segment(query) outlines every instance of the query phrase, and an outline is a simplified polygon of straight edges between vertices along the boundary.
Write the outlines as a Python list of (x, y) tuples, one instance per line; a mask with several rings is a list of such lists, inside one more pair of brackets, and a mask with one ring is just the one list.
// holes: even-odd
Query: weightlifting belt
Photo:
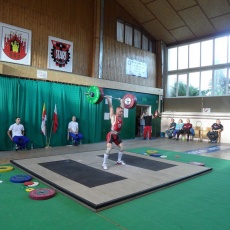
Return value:
[(118, 132), (113, 130), (109, 131), (116, 135), (120, 133)]

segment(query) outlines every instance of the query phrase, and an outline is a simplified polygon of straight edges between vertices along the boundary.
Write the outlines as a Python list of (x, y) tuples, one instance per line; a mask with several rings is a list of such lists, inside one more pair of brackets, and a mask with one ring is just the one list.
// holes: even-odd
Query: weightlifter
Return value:
[(118, 135), (122, 127), (122, 121), (123, 113), (124, 103), (123, 99), (119, 99), (120, 101), (120, 106), (116, 108), (116, 112), (114, 115), (114, 110), (111, 102), (109, 96), (105, 96), (106, 100), (107, 98), (109, 108), (111, 123), (111, 131), (107, 134), (106, 138), (107, 146), (106, 152), (105, 152), (102, 166), (104, 170), (107, 170), (108, 169), (106, 161), (107, 161), (110, 151), (111, 153), (112, 147), (112, 143), (114, 142), (119, 148), (117, 164), (121, 165), (125, 165), (125, 163), (121, 160), (123, 153), (123, 145), (122, 141)]

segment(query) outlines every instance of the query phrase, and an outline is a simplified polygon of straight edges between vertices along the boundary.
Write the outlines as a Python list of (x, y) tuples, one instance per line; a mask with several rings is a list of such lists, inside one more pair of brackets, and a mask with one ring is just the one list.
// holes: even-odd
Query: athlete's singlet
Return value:
[(121, 130), (122, 126), (122, 117), (120, 117), (116, 115), (112, 117), (114, 118), (113, 119), (111, 125), (111, 131), (116, 131), (117, 133)]

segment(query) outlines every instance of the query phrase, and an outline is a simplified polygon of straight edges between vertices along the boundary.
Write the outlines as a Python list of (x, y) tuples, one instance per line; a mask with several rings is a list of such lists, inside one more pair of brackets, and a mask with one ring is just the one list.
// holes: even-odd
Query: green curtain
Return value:
[(1, 124), (0, 145), (0, 150), (11, 149), (11, 141), (8, 136), (7, 133), (8, 130), (10, 125), (15, 122), (16, 116), (17, 116), (18, 102), (17, 100), (18, 96), (18, 81), (15, 79), (10, 79), (10, 82), (8, 78), (0, 78), (0, 118)]
[[(33, 143), (35, 148), (45, 147), (47, 143), (51, 146), (62, 146), (67, 144), (67, 130), (68, 124), (71, 120), (72, 116), (75, 115), (79, 124), (80, 131), (84, 136), (83, 143), (93, 143), (101, 141), (102, 121), (103, 117), (102, 110), (102, 104), (94, 105), (88, 103), (85, 97), (88, 87), (71, 85), (56, 83), (7, 77), (1, 76), (0, 79), (0, 106), (2, 126), (2, 132), (0, 138), (0, 150), (9, 150), (12, 148), (12, 144), (6, 133), (10, 125), (14, 123), (16, 116), (21, 117), (21, 122), (25, 128), (25, 134)], [(47, 122), (46, 121), (47, 135), (46, 138), (41, 132), (42, 111), (44, 102), (46, 104)], [(58, 123), (58, 128), (56, 133), (52, 133), (52, 120), (55, 104), (57, 105)]]

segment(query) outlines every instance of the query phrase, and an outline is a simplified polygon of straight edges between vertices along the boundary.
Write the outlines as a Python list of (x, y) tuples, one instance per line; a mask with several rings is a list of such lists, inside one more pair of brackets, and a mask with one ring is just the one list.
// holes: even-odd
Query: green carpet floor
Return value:
[[(126, 151), (142, 154), (148, 149), (153, 149), (164, 155), (168, 155), (165, 161), (170, 160), (185, 162), (195, 161), (204, 162), (206, 166), (214, 168), (211, 172), (165, 189), (153, 193), (106, 210), (96, 213), (88, 209), (62, 194), (58, 193), (53, 199), (39, 201), (30, 199), (27, 192), (22, 188), (22, 184), (10, 183), (9, 178), (14, 175), (25, 174), (24, 172), (16, 168), (12, 171), (8, 172), (0, 173), (0, 180), (3, 181), (0, 185), (0, 201), (1, 207), (0, 211), (1, 221), (0, 225), (2, 229), (13, 230), (22, 229), (63, 230), (108, 229), (151, 230), (155, 229), (162, 230), (176, 230), (181, 229), (190, 230), (224, 230), (230, 229), (230, 220), (229, 216), (230, 210), (230, 161), (207, 157), (163, 150), (152, 148), (140, 148), (136, 149), (130, 149)], [(50, 187), (40, 183), (38, 187)], [(39, 181), (34, 178), (33, 181)]]

